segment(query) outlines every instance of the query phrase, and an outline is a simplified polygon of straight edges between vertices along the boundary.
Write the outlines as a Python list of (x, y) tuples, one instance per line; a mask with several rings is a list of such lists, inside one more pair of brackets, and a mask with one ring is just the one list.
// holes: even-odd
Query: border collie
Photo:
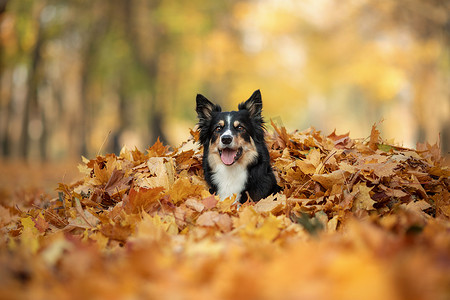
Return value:
[(200, 141), (204, 148), (203, 159), (203, 166), (205, 179), (209, 185), (211, 193), (217, 193), (222, 200), (235, 194), (237, 195), (236, 201), (243, 203), (248, 199), (247, 194), (254, 202), (280, 191), (270, 164), (269, 153), (264, 138), (264, 122), (261, 115), (262, 107), (261, 93), (257, 89), (248, 100), (238, 105), (238, 111), (223, 112), (220, 106), (212, 103), (202, 95), (198, 94), (196, 100), (196, 111), (199, 119)]

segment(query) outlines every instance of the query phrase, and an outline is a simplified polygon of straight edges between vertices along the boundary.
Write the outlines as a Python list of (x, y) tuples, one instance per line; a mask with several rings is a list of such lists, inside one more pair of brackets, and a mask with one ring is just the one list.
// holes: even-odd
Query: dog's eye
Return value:
[(220, 132), (221, 131), (223, 127), (219, 125), (215, 128), (215, 132)]
[(241, 125), (239, 125), (235, 128), (239, 131), (242, 131), (246, 129)]

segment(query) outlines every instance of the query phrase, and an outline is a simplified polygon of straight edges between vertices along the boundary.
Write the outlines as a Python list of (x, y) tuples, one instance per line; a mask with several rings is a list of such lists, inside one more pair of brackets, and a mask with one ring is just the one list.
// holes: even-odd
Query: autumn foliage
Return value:
[(72, 184), (59, 183), (57, 198), (34, 197), (15, 203), (6, 198), (0, 200), (0, 221), (2, 236), (0, 243), (0, 299), (361, 299), (448, 299), (450, 295), (450, 230), (449, 169), (443, 166), (438, 147), (427, 144), (418, 145), (416, 151), (384, 143), (375, 125), (368, 139), (358, 140), (334, 133), (325, 136), (313, 129), (288, 133), (285, 128), (272, 124), (274, 130), (266, 138), (281, 193), (255, 203), (250, 202), (240, 205), (229, 199), (222, 201), (209, 193), (202, 176), (201, 155), (196, 132), (192, 132), (192, 137), (178, 148), (173, 149), (158, 142), (145, 151), (123, 149), (119, 156), (111, 154), (83, 160), (78, 168), (85, 178)]

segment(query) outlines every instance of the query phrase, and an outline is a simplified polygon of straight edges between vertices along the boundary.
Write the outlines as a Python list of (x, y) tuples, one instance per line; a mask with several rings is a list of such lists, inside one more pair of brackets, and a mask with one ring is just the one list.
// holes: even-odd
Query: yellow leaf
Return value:
[(197, 185), (192, 183), (188, 177), (179, 177), (175, 182), (172, 187), (170, 191), (170, 195), (172, 200), (174, 203), (178, 203), (179, 201), (186, 200), (188, 197), (193, 196), (201, 196), (201, 191), (203, 190), (203, 186), (201, 185)]
[(336, 231), (338, 223), (338, 215), (335, 215), (334, 217), (329, 220), (326, 227), (328, 232), (332, 232)]
[(100, 168), (99, 164), (95, 162), (94, 167), (94, 173), (96, 178), (99, 182), (101, 184), (106, 184), (108, 181), (110, 177), (110, 175), (106, 167)]
[(261, 227), (260, 227), (255, 230), (255, 234), (265, 240), (270, 241), (271, 241), (276, 238), (280, 231), (281, 225), (281, 220), (277, 219), (273, 214), (270, 214), (266, 219), (265, 217), (264, 222)]
[(151, 216), (145, 213), (141, 222), (138, 224), (135, 237), (138, 241), (140, 239), (156, 241), (161, 241), (166, 239), (168, 234), (173, 235), (178, 233), (178, 227), (175, 222), (175, 219), (173, 215), (167, 215), (163, 217), (159, 216), (160, 215)]
[(39, 248), (39, 241), (38, 236), (39, 238), (40, 234), (38, 230), (35, 226), (35, 224), (31, 217), (27, 217), (20, 220), (23, 227), (21, 238), (22, 245), (33, 253), (36, 253)]
[(109, 241), (108, 237), (107, 237), (100, 232), (96, 231), (98, 232), (96, 232), (89, 236), (90, 239), (96, 241), (98, 248), (103, 250), (107, 248), (106, 247)]
[(235, 228), (255, 228), (257, 224), (258, 220), (258, 215), (252, 207), (248, 206), (244, 207), (240, 213), (238, 218), (233, 218), (233, 224)]
[(235, 203), (236, 199), (236, 195), (232, 195), (234, 196), (229, 197), (222, 201), (219, 201), (217, 205), (218, 210), (221, 212), (231, 212), (231, 208), (234, 203)]

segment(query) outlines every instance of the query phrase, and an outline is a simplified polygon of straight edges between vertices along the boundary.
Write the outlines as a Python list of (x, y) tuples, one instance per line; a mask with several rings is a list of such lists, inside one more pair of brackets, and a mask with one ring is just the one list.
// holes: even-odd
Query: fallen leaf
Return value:
[(147, 211), (150, 207), (150, 206), (158, 201), (162, 192), (165, 189), (162, 187), (157, 187), (153, 188), (144, 188), (134, 189), (136, 188), (131, 189), (127, 197), (124, 198), (123, 203), (123, 207), (126, 213), (137, 213), (141, 211)]
[(317, 182), (321, 184), (324, 188), (329, 189), (330, 189), (335, 185), (342, 185), (344, 184), (346, 180), (347, 172), (343, 170), (337, 170), (327, 174), (315, 174), (311, 176), (312, 179)]
[(30, 253), (35, 253), (38, 251), (39, 247), (39, 241), (38, 237), (40, 236), (39, 230), (36, 228), (35, 223), (30, 216), (25, 218), (22, 218), (20, 221), (23, 227), (22, 232), (20, 237), (21, 243), (25, 249), (27, 249), (32, 252)]
[(352, 193), (355, 193), (355, 198), (353, 202), (353, 209), (356, 210), (374, 210), (373, 205), (376, 203), (372, 199), (370, 195), (370, 191), (373, 189), (368, 187), (364, 184), (360, 183), (356, 185), (355, 185)]
[(215, 211), (207, 211), (199, 216), (196, 222), (197, 225), (210, 227), (215, 225), (219, 218), (219, 213)]
[(186, 203), (186, 206), (198, 212), (202, 212), (205, 208), (205, 205), (198, 201), (194, 199), (190, 198), (191, 199), (186, 200), (185, 205)]
[(263, 199), (256, 203), (254, 208), (256, 212), (261, 213), (266, 213), (270, 212), (271, 213), (276, 214), (281, 211), (285, 207), (286, 203), (286, 196), (281, 194), (276, 194), (278, 195), (271, 195), (264, 199)]

